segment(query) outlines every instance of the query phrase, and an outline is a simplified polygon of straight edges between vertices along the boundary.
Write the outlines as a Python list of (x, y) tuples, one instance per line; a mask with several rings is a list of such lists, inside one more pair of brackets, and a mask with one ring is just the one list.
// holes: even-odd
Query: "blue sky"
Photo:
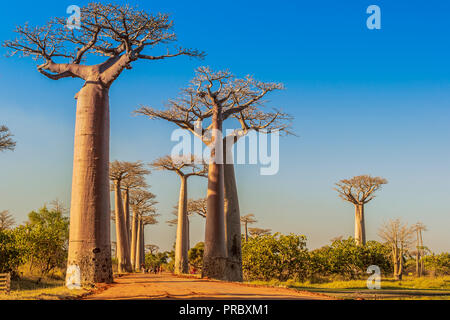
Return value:
[[(365, 173), (386, 177), (390, 182), (366, 208), (367, 239), (377, 239), (377, 229), (384, 220), (400, 217), (411, 223), (422, 221), (429, 227), (424, 240), (433, 251), (450, 251), (450, 206), (447, 199), (450, 191), (450, 128), (450, 58), (448, 15), (450, 3), (445, 1), (250, 1), (165, 1), (131, 1), (150, 12), (162, 11), (172, 14), (180, 45), (205, 50), (208, 55), (204, 61), (192, 60), (184, 57), (157, 62), (145, 61), (135, 63), (133, 70), (127, 71), (114, 83), (110, 91), (111, 117), (111, 159), (151, 161), (170, 152), (174, 143), (169, 140), (174, 125), (133, 116), (131, 112), (141, 103), (159, 107), (169, 98), (174, 98), (193, 76), (193, 70), (200, 65), (208, 65), (215, 69), (227, 68), (240, 77), (251, 73), (259, 80), (283, 82), (287, 89), (270, 96), (271, 104), (295, 116), (294, 128), (298, 136), (281, 139), (281, 171), (276, 176), (260, 176), (258, 166), (237, 166), (237, 176), (242, 214), (254, 213), (259, 221), (257, 226), (285, 233), (292, 232), (307, 235), (309, 247), (314, 248), (325, 244), (338, 235), (350, 236), (353, 232), (353, 207), (338, 198), (332, 184), (341, 179)], [(15, 151), (0, 153), (0, 210), (9, 209), (20, 223), (28, 212), (57, 197), (69, 205), (70, 196), (75, 108), (74, 96), (83, 83), (73, 79), (52, 81), (37, 73), (33, 59), (5, 58), (3, 48), (0, 60), (0, 123), (9, 126), (18, 143)], [(66, 9), (69, 4), (84, 5), (86, 1), (47, 1), (37, 5), (31, 1), (10, 2), (0, 13), (0, 40), (12, 39), (14, 26), (28, 21), (32, 24), (42, 24), (52, 16), (67, 16)], [(146, 240), (168, 250), (175, 239), (175, 229), (165, 224), (178, 197), (178, 176), (156, 171), (147, 179), (159, 201), (160, 224), (147, 229)], [(368, 30), (366, 8), (373, 3), (381, 7), (382, 30)], [(206, 191), (206, 181), (196, 178), (189, 183), (189, 197), (203, 197)], [(203, 220), (197, 217), (192, 220), (191, 239), (193, 243), (203, 239)]]

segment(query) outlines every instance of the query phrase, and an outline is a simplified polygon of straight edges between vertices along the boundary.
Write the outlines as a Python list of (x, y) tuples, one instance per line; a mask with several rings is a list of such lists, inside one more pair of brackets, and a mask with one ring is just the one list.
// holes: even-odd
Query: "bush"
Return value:
[(423, 257), (424, 261), (425, 269), (428, 270), (432, 271), (433, 275), (450, 275), (450, 253), (443, 253), (439, 254), (434, 254)]
[(371, 265), (375, 265), (379, 266), (382, 272), (387, 273), (391, 272), (392, 268), (389, 248), (383, 244), (375, 241), (368, 241), (365, 246), (357, 245), (353, 238), (343, 240), (336, 240), (329, 246), (325, 246), (319, 249), (311, 251), (311, 262), (310, 275), (319, 274), (323, 276), (340, 276), (344, 279), (356, 279), (366, 274), (367, 268)]
[(31, 268), (35, 268), (42, 275), (46, 275), (56, 268), (65, 268), (67, 256), (67, 249), (69, 229), (69, 222), (67, 217), (64, 217), (62, 212), (55, 210), (48, 210), (45, 206), (36, 212), (34, 211), (28, 214), (29, 219), (26, 224), (18, 227), (14, 231), (17, 240), (16, 244), (20, 250), (24, 253), (24, 262), (28, 263)]
[(23, 263), (24, 253), (18, 245), (17, 238), (15, 232), (11, 230), (0, 230), (0, 273), (6, 273), (10, 272), (14, 274), (19, 266)]
[(194, 247), (189, 250), (188, 254), (188, 258), (190, 266), (200, 271), (202, 270), (203, 262), (204, 246), (204, 242), (198, 242)]
[(272, 279), (276, 279), (280, 281), (285, 281), (292, 278), (298, 280), (302, 280), (306, 275), (308, 260), (308, 253), (306, 247), (306, 240), (305, 236), (291, 234), (287, 236), (277, 233), (273, 235), (264, 235), (248, 239), (242, 246), (243, 273), (246, 280), (259, 280), (268, 281)]

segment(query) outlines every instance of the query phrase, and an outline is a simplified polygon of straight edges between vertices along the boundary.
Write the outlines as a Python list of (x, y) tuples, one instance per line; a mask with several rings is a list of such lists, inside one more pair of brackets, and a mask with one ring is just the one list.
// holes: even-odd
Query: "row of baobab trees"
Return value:
[[(80, 30), (67, 28), (65, 17), (50, 19), (46, 25), (35, 27), (26, 24), (16, 27), (16, 38), (4, 42), (3, 46), (8, 48), (11, 56), (20, 55), (33, 58), (40, 63), (36, 70), (49, 79), (79, 78), (85, 82), (75, 97), (77, 101), (76, 114), (70, 220), (68, 267), (79, 269), (82, 284), (112, 282), (110, 220), (110, 177), (115, 175), (110, 171), (109, 150), (110, 141), (109, 90), (117, 78), (126, 70), (130, 70), (137, 60), (156, 61), (182, 56), (203, 59), (206, 53), (195, 49), (168, 46), (178, 41), (169, 15), (161, 13), (151, 14), (128, 5), (91, 3), (81, 8)], [(170, 100), (166, 109), (160, 111), (150, 107), (143, 107), (136, 111), (153, 119), (164, 119), (196, 135), (195, 124), (199, 122), (208, 123), (198, 136), (211, 150), (211, 159), (220, 154), (226, 159), (231, 150), (221, 149), (230, 145), (252, 130), (262, 132), (277, 131), (288, 133), (291, 117), (278, 110), (266, 110), (262, 99), (269, 93), (283, 88), (282, 84), (257, 81), (251, 77), (238, 78), (227, 71), (214, 71), (206, 67), (197, 68), (195, 76), (191, 82), (182, 92), (178, 99)], [(242, 281), (242, 268), (239, 205), (233, 164), (222, 164), (212, 160), (208, 165), (207, 211), (205, 233), (204, 275), (212, 278)], [(123, 178), (119, 175), (113, 179), (116, 197), (116, 221), (118, 240), (118, 254), (121, 259), (121, 268), (132, 269), (133, 241), (139, 242), (137, 234), (133, 236), (134, 221), (129, 229), (125, 227), (128, 221), (120, 211), (128, 211), (127, 199), (121, 204), (123, 188), (117, 181)], [(221, 133), (224, 122), (237, 124), (233, 134), (222, 138)], [(87, 63), (94, 56), (105, 57), (103, 62), (92, 64)]]
[[(121, 163), (113, 162), (110, 171), (109, 150), (110, 138), (109, 90), (117, 78), (126, 70), (132, 69), (135, 61), (142, 60), (155, 62), (180, 56), (203, 59), (206, 54), (202, 51), (180, 47), (162, 49), (177, 41), (170, 16), (162, 13), (152, 14), (127, 5), (91, 3), (81, 8), (81, 30), (66, 28), (66, 17), (50, 19), (45, 26), (32, 27), (28, 24), (16, 27), (17, 38), (2, 43), (12, 56), (20, 54), (40, 62), (36, 70), (49, 79), (77, 78), (85, 81), (77, 96), (70, 220), (68, 267), (75, 267), (80, 270), (82, 284), (112, 282), (110, 222), (110, 178), (115, 192), (115, 212), (118, 260), (120, 270), (131, 270), (142, 262), (142, 243), (143, 224), (155, 218), (152, 208), (137, 208), (130, 219), (130, 212), (138, 198), (133, 190), (136, 183), (146, 205), (154, 202), (138, 174), (134, 178), (121, 171)], [(290, 133), (291, 116), (276, 109), (267, 110), (264, 99), (271, 92), (283, 89), (283, 84), (257, 81), (251, 76), (238, 78), (228, 71), (214, 71), (207, 67), (199, 67), (188, 86), (182, 90), (178, 98), (169, 100), (165, 109), (160, 110), (147, 106), (139, 108), (135, 113), (169, 122), (197, 136), (210, 149), (211, 155), (206, 172), (206, 165), (188, 165), (175, 169), (179, 162), (163, 157), (156, 166), (168, 171), (166, 163), (181, 176), (180, 196), (177, 234), (186, 228), (187, 178), (192, 175), (204, 175), (208, 180), (206, 203), (205, 248), (202, 275), (212, 278), (242, 282), (241, 225), (238, 195), (233, 163), (229, 161), (233, 144), (252, 131)], [(372, 199), (370, 194), (361, 193), (360, 198), (348, 197), (345, 187), (341, 194), (355, 204), (357, 223), (355, 230), (356, 239), (363, 245), (365, 239), (363, 205)], [(180, 241), (176, 251), (184, 256), (188, 241)], [(223, 124), (235, 129), (230, 135), (222, 136)], [(104, 61), (94, 64), (87, 63), (94, 56), (104, 57)], [(184, 271), (187, 262), (180, 258), (178, 269)], [(137, 172), (144, 176), (146, 169), (138, 165)], [(207, 124), (198, 131), (198, 123)], [(217, 157), (228, 161), (213, 161)]]

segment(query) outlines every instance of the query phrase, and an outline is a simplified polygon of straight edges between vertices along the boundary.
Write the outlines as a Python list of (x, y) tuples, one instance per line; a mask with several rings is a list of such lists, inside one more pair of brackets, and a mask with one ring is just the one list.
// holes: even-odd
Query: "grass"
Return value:
[(382, 279), (381, 284), (381, 289), (368, 290), (366, 280), (333, 281), (322, 283), (301, 282), (289, 281), (284, 282), (274, 281), (265, 282), (259, 281), (253, 281), (252, 284), (261, 284), (286, 287), (291, 288), (322, 293), (340, 298), (355, 299), (353, 298), (376, 299), (431, 299), (450, 300), (450, 275), (443, 277), (423, 277), (419, 278), (411, 277), (406, 277), (401, 281), (397, 281), (387, 278)]
[(27, 277), (16, 281), (11, 281), (11, 290), (10, 294), (0, 293), (0, 300), (53, 300), (72, 299), (80, 296), (90, 291), (86, 289), (74, 290), (67, 289), (63, 280), (49, 279), (44, 279), (38, 282), (38, 278)]

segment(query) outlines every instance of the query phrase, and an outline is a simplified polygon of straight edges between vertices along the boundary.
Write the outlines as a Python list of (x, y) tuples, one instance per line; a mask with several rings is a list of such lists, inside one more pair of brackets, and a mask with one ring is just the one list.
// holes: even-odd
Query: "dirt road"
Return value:
[(308, 292), (298, 291), (291, 289), (254, 286), (242, 284), (201, 279), (185, 277), (177, 277), (166, 273), (161, 275), (145, 274), (131, 274), (115, 279), (115, 283), (106, 286), (95, 293), (84, 298), (87, 300), (113, 300), (136, 299), (235, 299), (268, 299), (272, 300), (281, 299), (310, 300), (308, 299), (333, 299), (326, 296)]

